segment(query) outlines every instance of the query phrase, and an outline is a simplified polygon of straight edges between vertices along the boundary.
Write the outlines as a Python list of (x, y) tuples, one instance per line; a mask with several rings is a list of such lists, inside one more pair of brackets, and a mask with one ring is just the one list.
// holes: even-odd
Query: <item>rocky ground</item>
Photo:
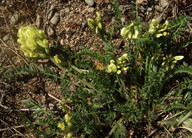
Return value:
[[(30, 64), (25, 59), (21, 52), (20, 52), (18, 43), (16, 42), (18, 29), (22, 26), (33, 24), (39, 28), (45, 30), (51, 46), (55, 42), (59, 42), (64, 47), (70, 47), (72, 50), (77, 51), (81, 45), (94, 49), (97, 45), (97, 48), (102, 48), (102, 44), (101, 42), (87, 25), (87, 18), (94, 18), (96, 12), (100, 12), (106, 24), (107, 29), (114, 24), (114, 16), (115, 14), (113, 6), (113, 0), (27, 0), (23, 1), (17, 0), (2, 0), (0, 3), (0, 75), (4, 69), (5, 70), (24, 64)], [(19, 78), (7, 81), (0, 80), (0, 137), (33, 137), (30, 131), (26, 130), (19, 117), (26, 112), (30, 115), (21, 100), (26, 99), (33, 99), (45, 105), (46, 108), (53, 110), (58, 101), (61, 97), (62, 93), (58, 85), (50, 82), (49, 80), (38, 78), (34, 76), (30, 76), (29, 78)], [(137, 0), (139, 6), (138, 8), (140, 20), (147, 23), (152, 19), (156, 18), (162, 21), (174, 19), (182, 15), (192, 16), (192, 0)], [(119, 4), (120, 4), (119, 9), (123, 15), (121, 20), (124, 26), (127, 20), (134, 20), (136, 14), (133, 0), (118, 0)], [(114, 45), (118, 48), (122, 40), (116, 36), (112, 41)], [(37, 61), (41, 64), (49, 61)], [(192, 32), (192, 28), (188, 31)], [(115, 32), (118, 34), (121, 32)], [(191, 24), (188, 25), (192, 27)]]

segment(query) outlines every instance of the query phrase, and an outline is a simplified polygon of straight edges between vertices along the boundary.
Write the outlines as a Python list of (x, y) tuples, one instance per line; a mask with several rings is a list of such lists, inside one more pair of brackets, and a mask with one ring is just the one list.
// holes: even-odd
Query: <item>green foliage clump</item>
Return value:
[[(18, 69), (12, 69), (2, 76), (9, 78), (16, 76), (21, 76), (34, 73), (42, 77), (52, 78), (52, 81), (60, 81), (64, 96), (60, 103), (60, 108), (64, 115), (60, 116), (45, 111), (42, 107), (28, 101), (29, 105), (28, 108), (37, 109), (35, 113), (40, 117), (45, 114), (46, 120), (37, 119), (37, 125), (43, 125), (48, 124), (49, 128), (49, 134), (41, 134), (45, 136), (52, 134), (52, 136), (60, 135), (68, 137), (123, 137), (132, 136), (131, 131), (136, 135), (137, 130), (141, 132), (146, 129), (138, 128), (138, 126), (154, 125), (165, 129), (172, 137), (175, 130), (183, 128), (191, 131), (191, 122), (192, 98), (191, 93), (192, 87), (191, 83), (192, 67), (182, 61), (185, 60), (185, 55), (181, 55), (182, 48), (178, 49), (173, 46), (176, 42), (176, 38), (180, 36), (181, 32), (184, 32), (185, 23), (191, 18), (181, 17), (172, 21), (161, 24), (154, 19), (147, 27), (137, 20), (122, 28), (121, 34), (125, 42), (125, 52), (119, 58), (114, 54), (115, 48), (110, 42), (110, 36), (112, 36), (112, 32), (107, 32), (103, 24), (101, 15), (98, 12), (96, 19), (89, 19), (88, 24), (95, 33), (103, 40), (104, 46), (104, 52), (94, 51), (84, 48), (76, 53), (72, 51), (60, 48), (60, 50), (67, 52), (68, 57), (64, 58), (68, 60), (63, 61), (62, 54), (57, 53), (50, 57), (54, 64), (60, 68), (64, 72), (62, 76), (57, 75), (56, 73), (43, 66), (32, 65)], [(68, 88), (69, 84), (75, 86), (75, 91)], [(171, 87), (171, 81), (179, 83)], [(120, 17), (118, 14), (117, 22)], [(142, 134), (146, 136), (150, 134)], [(166, 118), (167, 114), (170, 117)], [(73, 83), (71, 79), (75, 80)], [(175, 128), (171, 130), (168, 128)], [(65, 62), (68, 64), (63, 64)]]

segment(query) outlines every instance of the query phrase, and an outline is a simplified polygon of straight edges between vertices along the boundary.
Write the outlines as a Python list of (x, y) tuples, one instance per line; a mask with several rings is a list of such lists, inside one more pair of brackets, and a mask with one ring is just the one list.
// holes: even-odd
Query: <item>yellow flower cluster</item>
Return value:
[(166, 36), (170, 33), (167, 32), (168, 28), (168, 21), (166, 20), (167, 21), (163, 24), (161, 25), (158, 23), (160, 22), (155, 19), (154, 18), (151, 22), (149, 30), (149, 33), (154, 34), (155, 34), (156, 38), (158, 38), (162, 36)]
[(172, 55), (170, 55), (165, 57), (164, 56), (163, 61), (161, 65), (164, 67), (165, 67), (166, 70), (173, 69), (174, 68), (176, 63), (184, 58), (185, 57), (181, 55), (179, 56), (172, 57)]
[(58, 126), (57, 124), (58, 128), (60, 128), (62, 130), (66, 130), (67, 128), (70, 129), (72, 127), (71, 118), (69, 115), (70, 114), (66, 114), (64, 118), (65, 118), (65, 123), (66, 121), (67, 127), (64, 122), (60, 123), (58, 123)]
[(115, 64), (114, 65), (115, 61), (114, 60), (110, 60), (110, 65), (107, 66), (107, 70), (105, 70), (109, 73), (112, 73), (117, 72), (117, 68)]
[(57, 127), (64, 131), (66, 127), (64, 123), (62, 122), (63, 123), (58, 123)]
[(44, 58), (48, 57), (49, 53), (48, 39), (47, 41), (46, 36), (46, 35), (43, 30), (38, 30), (34, 25), (30, 25), (26, 27), (21, 27), (18, 32), (17, 37), (18, 35), (18, 39), (17, 41), (20, 45), (21, 43), (21, 47), (20, 47), (26, 57), (33, 58)]
[(91, 19), (88, 19), (88, 26), (93, 30), (94, 30), (97, 35), (98, 35), (102, 32), (103, 28), (103, 24), (101, 18), (101, 16), (99, 12), (96, 12), (96, 16), (95, 20)]
[(133, 39), (131, 38), (135, 39), (141, 37), (142, 33), (141, 35), (141, 25), (138, 25), (133, 22), (131, 24), (127, 26), (122, 28), (121, 31), (121, 35), (125, 40), (126, 38)]
[(65, 116), (65, 120), (69, 128), (72, 126), (71, 119), (71, 118), (67, 113)]
[(128, 57), (127, 53), (123, 54), (122, 56), (117, 59), (116, 63), (116, 65), (114, 60), (110, 60), (110, 65), (107, 66), (106, 72), (110, 73), (114, 73), (121, 74), (122, 71), (127, 71), (128, 67), (127, 65)]

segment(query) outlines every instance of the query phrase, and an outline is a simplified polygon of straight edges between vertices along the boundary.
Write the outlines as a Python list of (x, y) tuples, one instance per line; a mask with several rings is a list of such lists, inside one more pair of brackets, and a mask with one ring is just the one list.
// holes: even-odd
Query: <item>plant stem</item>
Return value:
[(71, 65), (72, 68), (81, 74), (83, 71), (76, 67), (77, 66)]
[(138, 22), (139, 21), (138, 10), (138, 2), (136, 2), (136, 21)]

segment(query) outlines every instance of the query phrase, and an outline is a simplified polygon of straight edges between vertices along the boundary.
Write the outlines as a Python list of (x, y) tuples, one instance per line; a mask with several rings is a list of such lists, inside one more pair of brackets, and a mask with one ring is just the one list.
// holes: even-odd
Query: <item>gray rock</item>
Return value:
[(10, 23), (12, 25), (16, 25), (19, 21), (19, 15), (17, 14), (13, 14), (15, 15), (11, 16)]
[(93, 6), (94, 4), (94, 0), (85, 0), (85, 1), (89, 6)]
[(160, 0), (159, 2), (161, 7), (165, 8), (166, 7), (170, 4), (169, 3), (167, 0)]
[(59, 13), (56, 12), (53, 17), (52, 17), (50, 21), (53, 25), (57, 25), (59, 21), (60, 18)]

